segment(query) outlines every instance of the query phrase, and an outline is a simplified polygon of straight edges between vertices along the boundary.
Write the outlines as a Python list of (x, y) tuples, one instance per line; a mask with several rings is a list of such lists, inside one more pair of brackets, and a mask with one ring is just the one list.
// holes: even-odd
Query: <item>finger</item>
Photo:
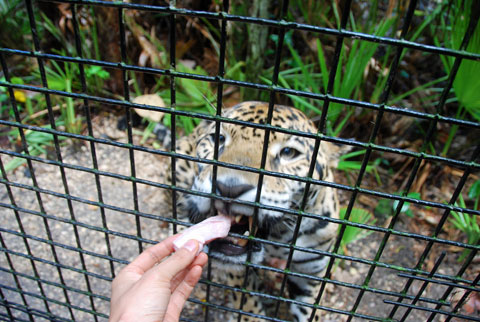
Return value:
[(202, 252), (195, 259), (192, 264), (189, 265), (189, 267), (181, 271), (177, 274), (174, 277), (171, 281), (171, 288), (172, 292), (173, 292), (181, 281), (183, 281), (186, 275), (191, 268), (195, 266), (200, 266), (202, 267), (207, 263), (208, 259), (208, 255)]
[(170, 301), (168, 305), (166, 314), (164, 318), (164, 322), (170, 322), (179, 321), (179, 317), (185, 303), (189, 297), (193, 289), (199, 280), (202, 273), (202, 267), (197, 265), (191, 268), (186, 275), (184, 280), (177, 287), (170, 298)]
[(195, 260), (191, 266), (198, 265), (202, 267), (208, 262), (208, 255), (206, 253), (202, 252), (195, 258)]
[(182, 282), (188, 272), (190, 268), (188, 268), (183, 270), (179, 273), (171, 280), (170, 284), (170, 288), (172, 292), (176, 289), (178, 285)]
[(159, 274), (163, 275), (165, 279), (170, 280), (181, 271), (186, 268), (194, 261), (199, 245), (198, 241), (194, 240), (190, 240), (181, 248), (174, 253), (174, 254), (157, 266), (156, 265), (155, 271)]
[(170, 237), (155, 245), (148, 248), (137, 257), (137, 258), (124, 268), (120, 274), (124, 271), (130, 272), (134, 272), (139, 274), (143, 274), (150, 269), (156, 264), (160, 262), (164, 258), (169, 255), (173, 252), (173, 242), (178, 236), (178, 234)]
[(202, 252), (200, 254), (196, 256), (194, 260), (190, 265), (190, 267), (192, 267), (198, 265), (203, 267), (208, 261), (208, 256), (206, 253)]

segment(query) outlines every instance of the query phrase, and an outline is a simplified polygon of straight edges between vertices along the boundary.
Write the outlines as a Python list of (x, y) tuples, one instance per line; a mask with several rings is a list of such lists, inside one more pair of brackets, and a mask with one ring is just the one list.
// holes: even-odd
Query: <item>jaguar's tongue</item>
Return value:
[(180, 248), (189, 240), (194, 239), (199, 242), (199, 252), (201, 251), (204, 245), (210, 242), (215, 239), (219, 238), (223, 238), (227, 236), (230, 229), (232, 220), (228, 217), (221, 214), (216, 216), (210, 217), (203, 221), (195, 225), (190, 227), (182, 232), (178, 238), (173, 242), (174, 248), (176, 251)]

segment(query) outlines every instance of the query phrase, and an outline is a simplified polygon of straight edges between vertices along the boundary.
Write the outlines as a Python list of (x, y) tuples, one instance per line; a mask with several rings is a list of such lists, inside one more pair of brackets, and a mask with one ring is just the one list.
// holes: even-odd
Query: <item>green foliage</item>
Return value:
[[(58, 63), (54, 60), (50, 60), (45, 67), (47, 82), (50, 89), (69, 92), (82, 92), (82, 87), (80, 80), (80, 64), (72, 62), (68, 62)], [(60, 98), (52, 97), (53, 103), (59, 105), (63, 122), (67, 131), (73, 133), (80, 133), (83, 125), (80, 118), (75, 111), (73, 98), (65, 97)], [(60, 50), (52, 50), (56, 53), (63, 56), (77, 56), (77, 52), (72, 43), (68, 40), (48, 17), (42, 13), (41, 17), (46, 30), (56, 39), (62, 44), (64, 49)], [(84, 65), (86, 84), (94, 84), (91, 87), (93, 94), (101, 93), (104, 85), (104, 81), (110, 77), (110, 74), (101, 67), (93, 65)], [(38, 69), (33, 72), (33, 76), (36, 78), (37, 82), (41, 82), (41, 76)], [(88, 54), (90, 51), (85, 42), (81, 42), (85, 45), (81, 52), (87, 53), (87, 59), (91, 56)], [(38, 105), (35, 109), (40, 110), (46, 108), (45, 103), (40, 101)], [(83, 33), (80, 28), (80, 37), (84, 39)], [(94, 47), (99, 45), (92, 44)]]
[[(339, 65), (338, 63), (333, 89), (333, 95), (344, 98), (351, 98), (355, 91), (359, 90), (362, 83), (362, 74), (378, 47), (378, 44), (354, 39), (348, 51), (345, 45), (344, 45), (340, 54)], [(321, 42), (317, 38), (317, 47), (319, 64), (323, 78), (323, 87), (326, 92), (328, 81), (329, 73), (326, 66), (325, 58)], [(329, 114), (328, 118), (331, 124), (335, 124), (343, 110), (344, 106), (334, 102), (329, 108)], [(391, 27), (395, 19), (387, 19), (376, 26), (375, 36), (384, 36)], [(333, 131), (336, 136), (341, 131), (342, 127), (338, 127)]]
[[(43, 154), (47, 154), (47, 147), (53, 147), (53, 142), (54, 138), (52, 134), (29, 130), (25, 130), (25, 138), (27, 142), (28, 151), (31, 156), (38, 156)], [(16, 157), (5, 165), (5, 169), (7, 172), (12, 171), (20, 166), (25, 163), (27, 159)], [(20, 142), (20, 136), (19, 129), (14, 129), (7, 134), (11, 142)], [(64, 140), (67, 138), (59, 136), (59, 140)], [(50, 126), (43, 126), (43, 128), (50, 129)], [(57, 126), (63, 125), (60, 121)]]
[[(292, 57), (287, 63), (290, 67), (280, 72), (278, 81), (280, 85), (290, 89), (310, 92), (318, 94), (327, 92), (330, 71), (324, 51), (324, 46), (319, 38), (315, 40), (317, 56), (312, 60), (302, 57), (294, 47), (292, 39), (293, 31), (288, 31), (285, 37), (285, 43)], [(342, 98), (351, 98), (361, 93), (364, 80), (363, 73), (378, 47), (378, 43), (375, 43), (355, 39), (344, 41), (340, 55), (333, 87), (333, 95)], [(327, 127), (327, 134), (337, 136), (353, 113), (353, 108), (336, 103), (331, 103), (329, 107)], [(291, 95), (287, 96), (292, 100), (293, 105), (307, 114), (320, 114), (322, 103), (316, 100)], [(383, 37), (393, 24), (394, 19), (386, 19), (370, 30), (372, 34)], [(268, 84), (272, 82), (266, 77), (262, 75), (261, 80)], [(339, 119), (343, 114), (343, 119)]]
[(110, 76), (110, 74), (106, 71), (101, 68), (103, 67), (92, 65), (90, 66), (85, 67), (85, 74), (87, 81), (90, 79), (94, 78), (96, 76), (103, 80), (105, 80), (109, 78)]
[[(45, 61), (45, 68), (47, 83), (50, 89), (69, 92), (82, 92), (82, 87), (80, 80), (80, 64), (71, 62), (58, 62), (54, 60)], [(81, 118), (76, 111), (74, 101), (72, 98), (51, 95), (52, 107), (58, 107), (61, 114), (59, 120), (65, 127), (68, 132), (75, 133), (80, 133), (83, 126)], [(38, 31), (41, 39), (45, 38), (48, 33), (61, 43), (64, 49), (60, 50), (53, 50), (56, 54), (74, 57), (78, 55), (72, 43), (55, 25), (45, 14), (41, 13), (36, 17), (40, 23), (36, 25), (41, 27)], [(27, 119), (37, 113), (40, 115), (47, 115), (47, 113), (41, 113), (47, 108), (46, 104), (45, 95), (38, 93), (26, 93), (20, 90), (14, 90), (17, 106), (20, 112), (27, 112)], [(104, 81), (110, 77), (109, 73), (99, 66), (84, 65), (85, 76), (87, 84), (93, 84), (89, 89), (94, 94), (102, 93), (103, 89)], [(38, 68), (34, 68), (30, 76), (12, 77), (11, 84), (42, 84), (41, 76)], [(13, 111), (8, 103), (6, 88), (2, 87), (0, 90), (1, 115), (8, 113), (9, 117), (13, 118)], [(87, 53), (87, 58), (90, 58), (88, 54), (90, 51), (88, 47), (87, 42), (83, 41), (83, 52)], [(28, 32), (27, 35), (31, 33), (29, 25), (21, 32)], [(45, 123), (45, 120), (40, 119), (33, 122)], [(13, 0), (14, 7), (22, 6)], [(80, 30), (81, 38), (84, 39), (83, 32), (85, 31)], [(4, 5), (0, 0), (0, 9)], [(3, 16), (0, 13), (0, 20)], [(14, 44), (13, 47), (19, 46)], [(4, 77), (1, 81), (5, 81)]]
[[(0, 87), (0, 116), (2, 116), (7, 113), (9, 113), (9, 117), (13, 117), (13, 114), (10, 108), (8, 100), (7, 89), (4, 87)], [(5, 77), (1, 77), (0, 80), (2, 82), (6, 82)]]
[[(65, 74), (72, 77), (70, 82), (74, 90), (81, 91), (81, 85), (79, 76), (80, 72), (79, 64), (75, 63), (65, 62), (63, 67), (64, 73), (57, 63), (52, 60), (46, 68), (47, 74), (47, 78), (50, 88), (60, 90), (66, 90), (66, 86), (65, 81), (60, 78)], [(65, 56), (77, 57), (78, 54), (73, 42), (64, 35), (61, 31), (46, 15), (42, 13), (41, 18), (42, 24), (47, 32), (63, 45), (61, 50), (52, 50), (57, 54)], [(82, 41), (82, 53), (85, 59), (100, 59), (98, 41), (96, 33), (96, 25), (94, 22), (91, 30), (83, 30), (83, 28), (79, 28), (79, 36)], [(104, 85), (104, 81), (110, 77), (109, 73), (99, 66), (89, 65), (85, 65), (84, 69), (87, 84), (94, 84), (90, 87), (94, 95), (102, 92)], [(85, 31), (92, 35), (92, 41), (86, 41)], [(38, 77), (38, 71), (34, 74)], [(93, 48), (93, 55), (91, 46)]]
[[(478, 76), (480, 73), (480, 62), (472, 60), (464, 59), (461, 63), (454, 81), (453, 86), (456, 95), (460, 104), (478, 121), (480, 121), (480, 82), (478, 82)], [(452, 4), (449, 17), (450, 24), (444, 26), (444, 43), (448, 48), (459, 49), (464, 36), (470, 21), (470, 16), (473, 0), (459, 1), (461, 0), (455, 0)], [(475, 30), (467, 46), (466, 51), (476, 53), (480, 53), (480, 24), (477, 23)], [(444, 67), (448, 73), (451, 71), (455, 58), (450, 56), (441, 56)], [(436, 44), (440, 45), (440, 39), (437, 37), (434, 38)]]
[(480, 196), (480, 180), (476, 180), (472, 185), (468, 193), (468, 197), (474, 200), (474, 209), (478, 209), (479, 202)]
[[(79, 63), (64, 62), (62, 66), (54, 60), (50, 60), (50, 66), (45, 66), (47, 82), (50, 89), (69, 92), (77, 91), (77, 92), (82, 90), (80, 82), (78, 81), (80, 73)], [(64, 122), (66, 130), (69, 132), (77, 134), (81, 132), (83, 125), (81, 121), (81, 117), (76, 114), (73, 98), (68, 97), (52, 97), (52, 102), (59, 105), (62, 119)], [(95, 78), (96, 79), (104, 80), (109, 77), (109, 73), (98, 66), (87, 66), (85, 69), (85, 75), (87, 83)], [(42, 78), (37, 69), (33, 74), (38, 79)], [(46, 108), (44, 104), (39, 104), (38, 109)], [(65, 51), (62, 51), (58, 54), (65, 55)]]
[[(364, 149), (357, 151), (351, 152), (340, 156), (338, 164), (337, 169), (347, 172), (352, 171), (358, 171), (361, 169), (362, 161), (354, 160), (349, 160), (349, 159), (357, 157), (361, 155), (365, 154), (366, 150)], [(380, 176), (377, 169), (378, 165), (380, 164), (382, 160), (381, 158), (377, 158), (377, 159), (367, 165), (365, 171), (368, 173), (374, 173), (378, 184), (380, 185), (381, 181)]]
[[(176, 77), (178, 84), (176, 91), (176, 108), (180, 110), (187, 111), (209, 114), (215, 114), (216, 95), (212, 92), (210, 83), (204, 81), (200, 81), (192, 79)], [(184, 131), (186, 135), (192, 132), (196, 125), (200, 123), (200, 119), (193, 118), (186, 116), (177, 117), (180, 126)], [(182, 64), (177, 64), (177, 71), (187, 73), (202, 75), (207, 75), (206, 71), (198, 65), (194, 70)], [(160, 94), (166, 105), (171, 105), (170, 89), (164, 89), (158, 93)], [(165, 114), (163, 119), (165, 126), (171, 126), (171, 114)]]
[[(17, 108), (19, 112), (26, 111), (29, 116), (34, 113), (32, 105), (32, 99), (28, 96), (21, 90), (14, 90), (14, 97), (17, 102)], [(15, 117), (14, 111), (10, 104), (9, 96), (8, 91), (6, 87), (0, 87), (0, 116), (7, 116), (12, 119)], [(24, 83), (23, 79), (18, 77), (12, 77), (10, 80), (12, 84), (23, 85)], [(6, 82), (5, 77), (1, 77), (0, 81)]]
[[(347, 225), (344, 232), (342, 239), (340, 248), (340, 252), (343, 253), (343, 249), (350, 243), (370, 235), (372, 231), (360, 228)], [(352, 208), (349, 219), (350, 222), (373, 225), (376, 221), (372, 214), (366, 210), (359, 208)], [(341, 208), (339, 214), (339, 218), (343, 220), (345, 217), (347, 208)]]
[[(470, 215), (465, 213), (452, 211), (451, 214), (453, 218), (450, 218), (450, 220), (455, 227), (456, 228), (464, 233), (467, 237), (467, 243), (471, 245), (476, 245), (480, 240), (480, 229), (478, 223), (478, 219), (476, 215)], [(460, 194), (458, 201), (455, 205), (466, 209), (466, 205), (462, 196)], [(461, 261), (467, 257), (472, 250), (465, 249), (459, 259)]]
[[(0, 29), (4, 32), (0, 32), (0, 43), (2, 47), (16, 48), (23, 49), (27, 49), (31, 43), (30, 37), (31, 33), (29, 21), (25, 6), (25, 1), (21, 0), (0, 0)], [(33, 7), (35, 17), (38, 19), (38, 10), (36, 6)], [(38, 26), (40, 33), (43, 29), (43, 25)]]
[[(387, 217), (388, 216), (393, 216), (397, 210), (398, 205), (399, 206), (400, 202), (401, 201), (397, 200), (392, 201), (388, 199), (380, 199), (374, 211), (377, 216)], [(401, 207), (400, 212), (405, 214), (409, 217), (413, 218), (414, 216), (413, 210), (412, 210), (410, 202), (404, 202)], [(406, 197), (415, 199), (420, 200), (422, 196), (417, 192), (409, 192)], [(395, 193), (398, 195), (402, 195), (402, 193)]]
[(295, 0), (294, 0), (289, 2), (289, 10), (287, 14), (287, 21), (297, 21), (302, 18), (305, 23), (320, 26), (327, 26), (335, 29), (334, 23), (335, 21), (332, 22), (331, 16), (333, 15), (333, 9), (332, 2), (326, 1)]
[[(410, 206), (410, 202), (404, 202), (401, 208), (400, 213), (403, 213), (410, 217), (414, 217), (414, 214)], [(416, 192), (409, 192), (406, 197), (416, 199), (420, 201), (421, 197), (420, 193)], [(392, 214), (394, 214), (400, 202), (399, 200), (395, 200), (393, 203), (392, 208)]]
[[(459, 104), (456, 117), (462, 119), (468, 114), (477, 121), (480, 121), (480, 82), (478, 82), (478, 76), (480, 73), (480, 62), (463, 58), (454, 80), (453, 85), (454, 92)], [(440, 16), (440, 29), (432, 32), (435, 45), (459, 50), (470, 21), (472, 4), (474, 0), (456, 0), (449, 3), (449, 9), (446, 14)], [(480, 25), (478, 22), (465, 51), (476, 53), (480, 53)], [(446, 156), (450, 147), (452, 141), (458, 129), (458, 125), (454, 125), (450, 130), (447, 140), (441, 153), (442, 156)], [(455, 61), (455, 57), (449, 56), (440, 56), (446, 72), (449, 75)]]

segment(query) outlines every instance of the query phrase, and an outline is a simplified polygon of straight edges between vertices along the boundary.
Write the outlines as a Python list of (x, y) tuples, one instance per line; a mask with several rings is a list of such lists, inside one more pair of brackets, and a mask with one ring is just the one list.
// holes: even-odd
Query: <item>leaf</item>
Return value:
[(8, 172), (12, 171), (20, 166), (25, 163), (26, 163), (27, 159), (23, 158), (15, 157), (15, 158), (9, 161), (5, 166), (5, 171)]
[[(179, 77), (179, 83), (181, 87), (184, 91), (190, 98), (194, 102), (203, 105), (212, 99), (210, 98), (211, 94), (210, 86), (208, 82), (202, 81), (187, 78)], [(197, 66), (194, 70), (182, 64), (178, 64), (177, 69), (179, 72), (186, 73), (195, 74), (205, 76), (207, 75), (206, 71), (199, 66)]]
[[(342, 239), (342, 246), (359, 239), (367, 236), (372, 233), (372, 231), (361, 228), (351, 226), (347, 225), (345, 229), (344, 235)], [(349, 222), (365, 224), (374, 224), (375, 220), (370, 212), (366, 210), (359, 208), (353, 208), (350, 214)], [(339, 217), (340, 219), (344, 219), (346, 212), (347, 208), (343, 208), (340, 210)]]
[(86, 68), (85, 69), (85, 73), (87, 78), (89, 78), (93, 76), (97, 76), (101, 78), (102, 79), (107, 79), (110, 75), (107, 71), (103, 70), (102, 67), (94, 65), (93, 65)]
[(18, 77), (12, 77), (11, 79), (11, 83), (14, 84), (20, 85), (24, 85), (24, 83), (23, 79), (22, 79)]
[(468, 197), (473, 199), (478, 197), (479, 195), (480, 197), (480, 180), (476, 180), (472, 185), (469, 191), (468, 192)]
[[(136, 97), (133, 101), (133, 103), (144, 105), (147, 105), (161, 107), (165, 107), (165, 104), (162, 98), (156, 94), (147, 94)], [(142, 117), (154, 122), (160, 122), (164, 115), (164, 113), (155, 111), (136, 108), (133, 108), (135, 112)]]
[[(480, 62), (472, 60), (464, 59), (461, 63), (457, 72), (453, 86), (455, 94), (459, 102), (470, 114), (475, 120), (480, 121), (480, 84), (478, 81), (478, 75), (480, 72)], [(453, 9), (450, 16), (453, 22), (452, 27), (449, 31), (449, 41), (447, 41), (447, 46), (454, 49), (459, 49), (469, 24), (468, 14), (471, 7), (472, 9), (472, 0), (463, 2), (456, 1), (452, 7)], [(466, 49), (467, 52), (476, 53), (480, 52), (480, 24), (479, 23), (473, 33)], [(453, 66), (453, 56), (450, 61), (442, 60), (448, 74)]]
[[(408, 202), (404, 202), (400, 211), (402, 213), (406, 213), (408, 216), (413, 217), (413, 213), (410, 209), (410, 203)], [(416, 192), (412, 192), (407, 194), (407, 197), (415, 199), (420, 199), (421, 197), (420, 193)], [(395, 200), (393, 203), (393, 209), (395, 212), (400, 202), (399, 200)]]

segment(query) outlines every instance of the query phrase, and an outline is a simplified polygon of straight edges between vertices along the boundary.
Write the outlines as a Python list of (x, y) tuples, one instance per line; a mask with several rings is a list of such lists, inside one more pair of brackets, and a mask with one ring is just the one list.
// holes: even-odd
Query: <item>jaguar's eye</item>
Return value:
[[(225, 136), (221, 134), (219, 136), (219, 144), (221, 145), (225, 143)], [(210, 135), (212, 142), (215, 142), (215, 133), (214, 133), (210, 134)]]
[(289, 160), (293, 159), (299, 155), (300, 155), (300, 152), (294, 148), (286, 147), (280, 151), (280, 157)]

